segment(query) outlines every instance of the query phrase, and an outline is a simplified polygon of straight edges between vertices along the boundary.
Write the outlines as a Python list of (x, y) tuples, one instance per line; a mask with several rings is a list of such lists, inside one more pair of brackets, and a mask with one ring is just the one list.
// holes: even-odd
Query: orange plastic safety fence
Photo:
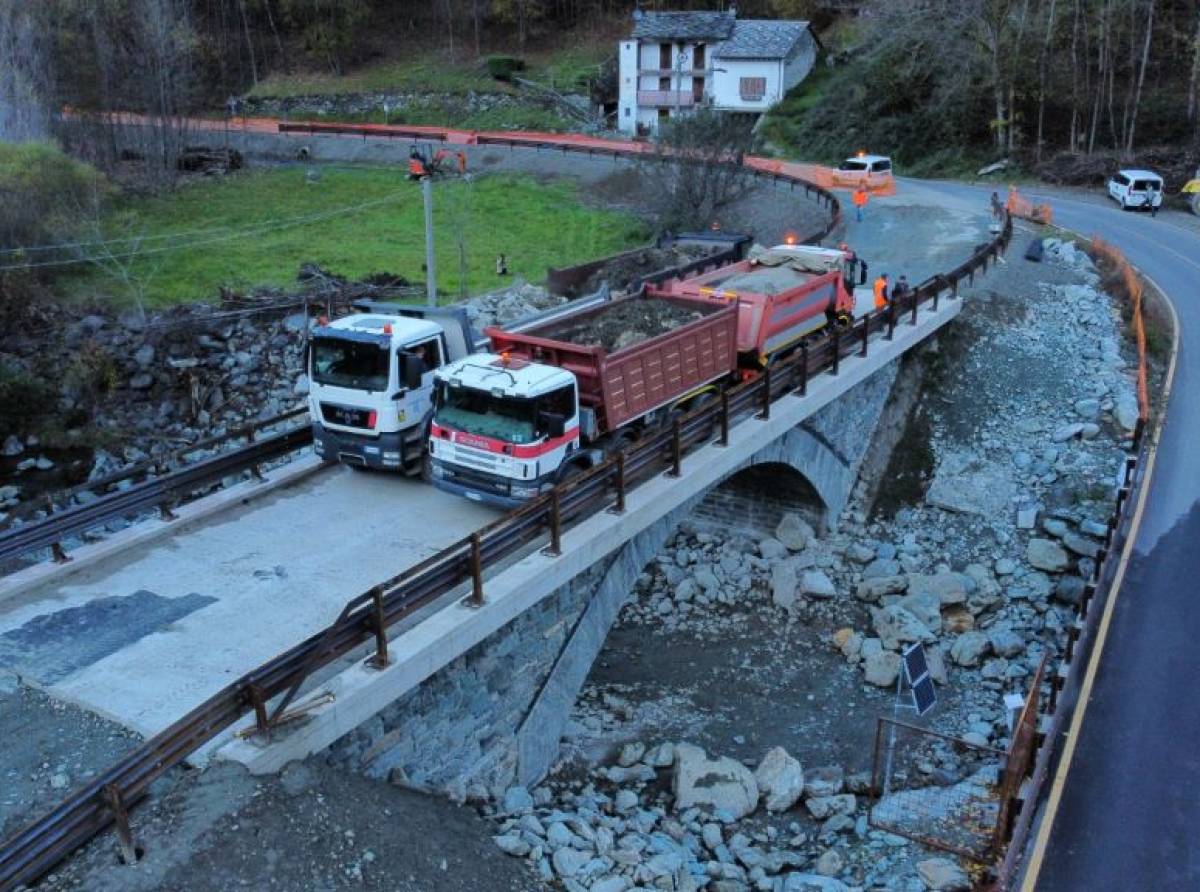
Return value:
[(1149, 419), (1148, 374), (1146, 354), (1146, 341), (1143, 308), (1144, 287), (1141, 279), (1120, 250), (1097, 236), (1092, 236), (1092, 252), (1110, 262), (1121, 278), (1126, 292), (1131, 302), (1131, 314), (1138, 355), (1137, 388), (1140, 420), (1144, 423)]
[(746, 157), (745, 165), (764, 172), (785, 174), (803, 179), (831, 191), (836, 190), (854, 191), (861, 184), (871, 195), (895, 195), (896, 189), (894, 177), (890, 174), (858, 174), (842, 171), (819, 165), (754, 157)]
[(1047, 204), (1040, 204), (1036, 205), (1019, 194), (1018, 190), (1014, 187), (1010, 187), (1006, 204), (1006, 208), (1010, 214), (1016, 217), (1029, 220), (1041, 224), (1048, 224), (1052, 222), (1053, 216), (1051, 207)]

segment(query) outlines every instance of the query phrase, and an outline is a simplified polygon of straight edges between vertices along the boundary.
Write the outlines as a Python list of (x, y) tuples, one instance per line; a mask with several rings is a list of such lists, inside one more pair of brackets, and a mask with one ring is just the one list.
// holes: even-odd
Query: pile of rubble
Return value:
[(546, 288), (517, 280), (510, 286), (492, 291), (469, 299), (464, 305), (477, 330), (481, 331), (488, 326), (510, 323), (526, 316), (562, 305), (568, 298), (550, 293)]
[(558, 881), (570, 892), (620, 892), (636, 889), (790, 892), (849, 892), (850, 884), (869, 885), (900, 870), (910, 882), (893, 888), (956, 890), (970, 887), (965, 871), (945, 858), (919, 858), (905, 839), (869, 828), (866, 810), (871, 781), (869, 774), (846, 775), (838, 765), (807, 770), (782, 747), (771, 748), (754, 767), (728, 757), (709, 757), (702, 748), (685, 742), (649, 745), (635, 740), (620, 747), (614, 763), (598, 768), (585, 778), (544, 784), (531, 793), (521, 786), (508, 789), (493, 816), (498, 824), (495, 844), (508, 855), (529, 859), (544, 882)]

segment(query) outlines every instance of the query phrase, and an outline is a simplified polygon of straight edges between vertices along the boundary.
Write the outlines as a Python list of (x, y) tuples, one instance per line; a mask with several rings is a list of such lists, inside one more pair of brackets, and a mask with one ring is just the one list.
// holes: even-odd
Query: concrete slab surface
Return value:
[(0, 668), (10, 668), (31, 683), (146, 735), (160, 731), (229, 682), (334, 621), (346, 601), (496, 518), (497, 512), (399, 476), (335, 468), (181, 530), (172, 537), (143, 545), (0, 602)]

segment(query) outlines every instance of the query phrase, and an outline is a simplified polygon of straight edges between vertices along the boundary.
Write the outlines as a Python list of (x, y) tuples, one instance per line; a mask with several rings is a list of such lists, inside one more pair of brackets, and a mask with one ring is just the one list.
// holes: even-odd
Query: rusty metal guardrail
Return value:
[[(164, 520), (174, 519), (173, 509), (204, 494), (227, 478), (249, 470), (258, 477), (260, 465), (308, 446), (312, 440), (311, 426), (307, 422), (263, 435), (263, 431), (285, 424), (307, 413), (307, 409), (296, 409), (193, 444), (163, 459), (140, 462), (114, 473), (67, 489), (32, 505), (47, 512), (45, 516), (9, 526), (0, 533), (0, 565), (41, 549), (49, 549), (58, 563), (70, 560), (62, 542), (115, 521), (131, 518), (157, 508)], [(238, 439), (245, 439), (247, 444), (168, 470), (164, 468), (197, 452), (217, 448)], [(90, 501), (71, 505), (84, 492), (94, 497)]]
[[(233, 682), (159, 734), (155, 735), (18, 834), (0, 844), (0, 890), (36, 880), (76, 848), (115, 821), (123, 852), (134, 852), (127, 809), (144, 795), (153, 781), (246, 714), (253, 712), (259, 733), (267, 736), (287, 718), (286, 708), (313, 671), (374, 640), (376, 665), (387, 663), (387, 630), (398, 620), (462, 586), (469, 587), (468, 603), (481, 606), (486, 599), (483, 572), (542, 536), (548, 537), (547, 552), (557, 553), (564, 529), (604, 507), (623, 511), (627, 489), (658, 472), (679, 475), (688, 450), (715, 437), (718, 445), (727, 445), (731, 424), (748, 416), (769, 418), (773, 401), (791, 394), (805, 395), (811, 378), (822, 373), (837, 374), (844, 357), (868, 354), (873, 338), (891, 338), (899, 324), (916, 323), (921, 306), (937, 309), (943, 293), (957, 294), (961, 281), (971, 282), (1006, 250), (1013, 231), (1008, 218), (1001, 232), (953, 271), (926, 279), (897, 304), (863, 317), (846, 331), (835, 327), (755, 378), (723, 392), (720, 400), (698, 408), (634, 442), (627, 449), (417, 565), (349, 601), (333, 624)], [(825, 192), (834, 220), (841, 217), (836, 198)]]

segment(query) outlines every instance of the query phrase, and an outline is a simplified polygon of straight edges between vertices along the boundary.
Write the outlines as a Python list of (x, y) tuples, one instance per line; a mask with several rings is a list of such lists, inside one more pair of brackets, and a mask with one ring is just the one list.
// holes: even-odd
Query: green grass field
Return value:
[[(128, 267), (150, 306), (214, 298), (221, 285), (245, 292), (257, 286), (293, 286), (301, 263), (314, 263), (350, 279), (384, 271), (423, 283), (424, 241), (421, 190), (397, 168), (321, 168), (319, 183), (307, 184), (303, 167), (236, 174), (222, 180), (192, 182), (165, 196), (130, 201), (111, 213), (108, 231), (112, 237), (145, 236)], [(547, 267), (573, 264), (630, 247), (646, 239), (644, 227), (631, 215), (582, 206), (574, 183), (541, 183), (529, 177), (487, 175), (471, 180), (442, 180), (434, 183), (437, 284), (448, 301), (464, 292), (479, 293), (505, 283), (494, 272), (496, 254), (506, 253), (511, 274), (536, 282), (544, 279)], [(130, 300), (136, 293), (113, 275), (93, 268), (63, 282), (78, 298), (103, 293)]]
[(277, 98), (308, 95), (333, 95), (374, 92), (439, 92), (443, 93), (492, 92), (513, 92), (513, 87), (491, 78), (481, 60), (468, 63), (449, 63), (436, 52), (369, 65), (342, 75), (335, 75), (328, 72), (272, 75), (260, 82), (247, 95), (266, 98)]

